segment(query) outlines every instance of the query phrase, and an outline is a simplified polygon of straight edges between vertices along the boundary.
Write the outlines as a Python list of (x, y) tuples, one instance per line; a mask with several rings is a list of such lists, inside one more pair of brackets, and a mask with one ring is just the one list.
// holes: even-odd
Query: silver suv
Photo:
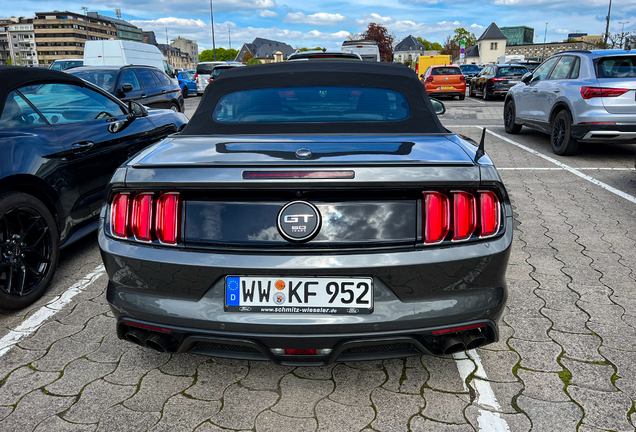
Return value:
[(517, 134), (524, 125), (550, 134), (553, 151), (561, 156), (577, 153), (579, 141), (596, 143), (612, 141), (636, 142), (636, 51), (616, 50), (572, 50), (553, 55), (531, 73), (524, 75), (522, 82), (512, 87), (505, 98), (504, 119), (506, 133)]

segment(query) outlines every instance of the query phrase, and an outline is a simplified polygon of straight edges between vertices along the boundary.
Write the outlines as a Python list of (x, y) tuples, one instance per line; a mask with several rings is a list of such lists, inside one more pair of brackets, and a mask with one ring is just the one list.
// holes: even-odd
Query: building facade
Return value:
[(255, 60), (256, 59), (263, 63), (283, 62), (295, 51), (293, 47), (285, 43), (261, 38), (255, 38), (253, 42), (244, 44), (235, 58), (235, 61), (244, 61), (245, 56), (249, 51)]
[(409, 35), (396, 45), (394, 49), (393, 54), (394, 61), (400, 63), (416, 61), (419, 56), (425, 55), (426, 49), (424, 45), (411, 35)]
[(54, 60), (70, 58), (82, 58), (85, 44), (87, 40), (100, 40), (117, 39), (117, 28), (110, 22), (105, 20), (67, 11), (54, 11), (50, 12), (36, 12), (36, 16), (33, 20), (33, 24), (37, 50), (38, 62), (42, 65), (50, 65)]
[(170, 43), (171, 46), (180, 50), (181, 52), (186, 53), (190, 56), (190, 59), (195, 69), (198, 62), (198, 57), (199, 53), (197, 41), (193, 40), (186, 39), (180, 36), (175, 39), (173, 39)]
[(506, 47), (506, 55), (518, 54), (525, 55), (526, 59), (536, 59), (541, 60), (549, 57), (553, 55), (564, 51), (576, 49), (581, 49), (585, 50), (598, 49), (596, 45), (589, 42), (580, 41), (576, 42), (555, 42), (518, 46)]
[(477, 42), (480, 64), (495, 63), (499, 57), (506, 54), (506, 44), (507, 38), (493, 21), (479, 38)]
[(182, 51), (167, 44), (157, 44), (157, 46), (173, 69), (178, 68), (193, 69), (194, 66), (189, 54)]
[(501, 32), (507, 37), (506, 46), (513, 46), (530, 44), (534, 44), (534, 28), (529, 27), (525, 26), (512, 26), (508, 27), (500, 27)]
[(96, 12), (88, 12), (87, 14), (89, 17), (111, 22), (117, 30), (117, 39), (138, 42), (143, 42), (143, 35), (142, 29), (135, 26), (130, 23), (123, 20), (102, 15)]
[(34, 31), (33, 26), (33, 20), (29, 18), (10, 18), (8, 19), (0, 19), (0, 64), (8, 64), (24, 66), (37, 66), (38, 62)]

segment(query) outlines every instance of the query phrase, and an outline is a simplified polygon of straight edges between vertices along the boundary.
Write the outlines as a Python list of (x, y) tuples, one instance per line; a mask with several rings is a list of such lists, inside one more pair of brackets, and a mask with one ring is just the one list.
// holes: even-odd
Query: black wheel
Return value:
[(188, 94), (188, 89), (186, 85), (183, 90), (183, 95), (184, 99), (187, 98)]
[(504, 119), (505, 129), (507, 133), (512, 134), (517, 134), (521, 131), (522, 125), (515, 124), (516, 115), (516, 111), (514, 103), (511, 99), (505, 104), (504, 111)]
[(172, 102), (171, 102), (169, 107), (172, 111), (176, 112), (180, 112), (180, 108), (179, 107), (176, 103)]
[(459, 98), (460, 101), (465, 100), (465, 95), (460, 95)]
[(49, 285), (54, 275), (57, 265), (59, 254), (59, 239), (58, 230), (54, 219), (47, 207), (40, 201), (32, 196), (24, 193), (12, 192), (0, 195), (0, 308), (12, 310), (23, 308), (31, 304), (41, 297)]
[(486, 101), (490, 101), (492, 98), (492, 93), (491, 95), (488, 91), (488, 89), (485, 85), (483, 91), (483, 99)]
[(475, 95), (473, 88), (473, 85), (470, 85), (469, 88), (469, 97), (474, 97)]
[(551, 142), (554, 153), (561, 155), (572, 155), (578, 152), (578, 143), (575, 139), (571, 137), (571, 127), (572, 121), (569, 112), (562, 110), (556, 114), (551, 123)]

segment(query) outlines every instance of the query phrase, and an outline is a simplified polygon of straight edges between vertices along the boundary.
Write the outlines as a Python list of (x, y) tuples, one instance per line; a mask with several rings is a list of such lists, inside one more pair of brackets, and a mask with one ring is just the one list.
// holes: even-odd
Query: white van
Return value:
[(159, 49), (154, 45), (131, 41), (119, 40), (105, 40), (101, 41), (87, 41), (85, 45), (84, 56), (84, 66), (114, 66), (137, 65), (152, 66), (164, 71), (169, 77), (174, 78), (175, 74)]
[(345, 41), (343, 42), (341, 50), (359, 54), (363, 61), (377, 62), (381, 62), (379, 48), (377, 42), (372, 40), (353, 40), (351, 41)]

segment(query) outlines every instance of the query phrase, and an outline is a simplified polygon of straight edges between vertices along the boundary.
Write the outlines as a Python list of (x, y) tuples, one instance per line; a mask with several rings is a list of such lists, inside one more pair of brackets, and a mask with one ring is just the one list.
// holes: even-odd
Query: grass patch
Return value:
[(572, 375), (570, 371), (566, 369), (565, 369), (557, 373), (563, 382), (565, 387), (569, 386), (572, 378)]

